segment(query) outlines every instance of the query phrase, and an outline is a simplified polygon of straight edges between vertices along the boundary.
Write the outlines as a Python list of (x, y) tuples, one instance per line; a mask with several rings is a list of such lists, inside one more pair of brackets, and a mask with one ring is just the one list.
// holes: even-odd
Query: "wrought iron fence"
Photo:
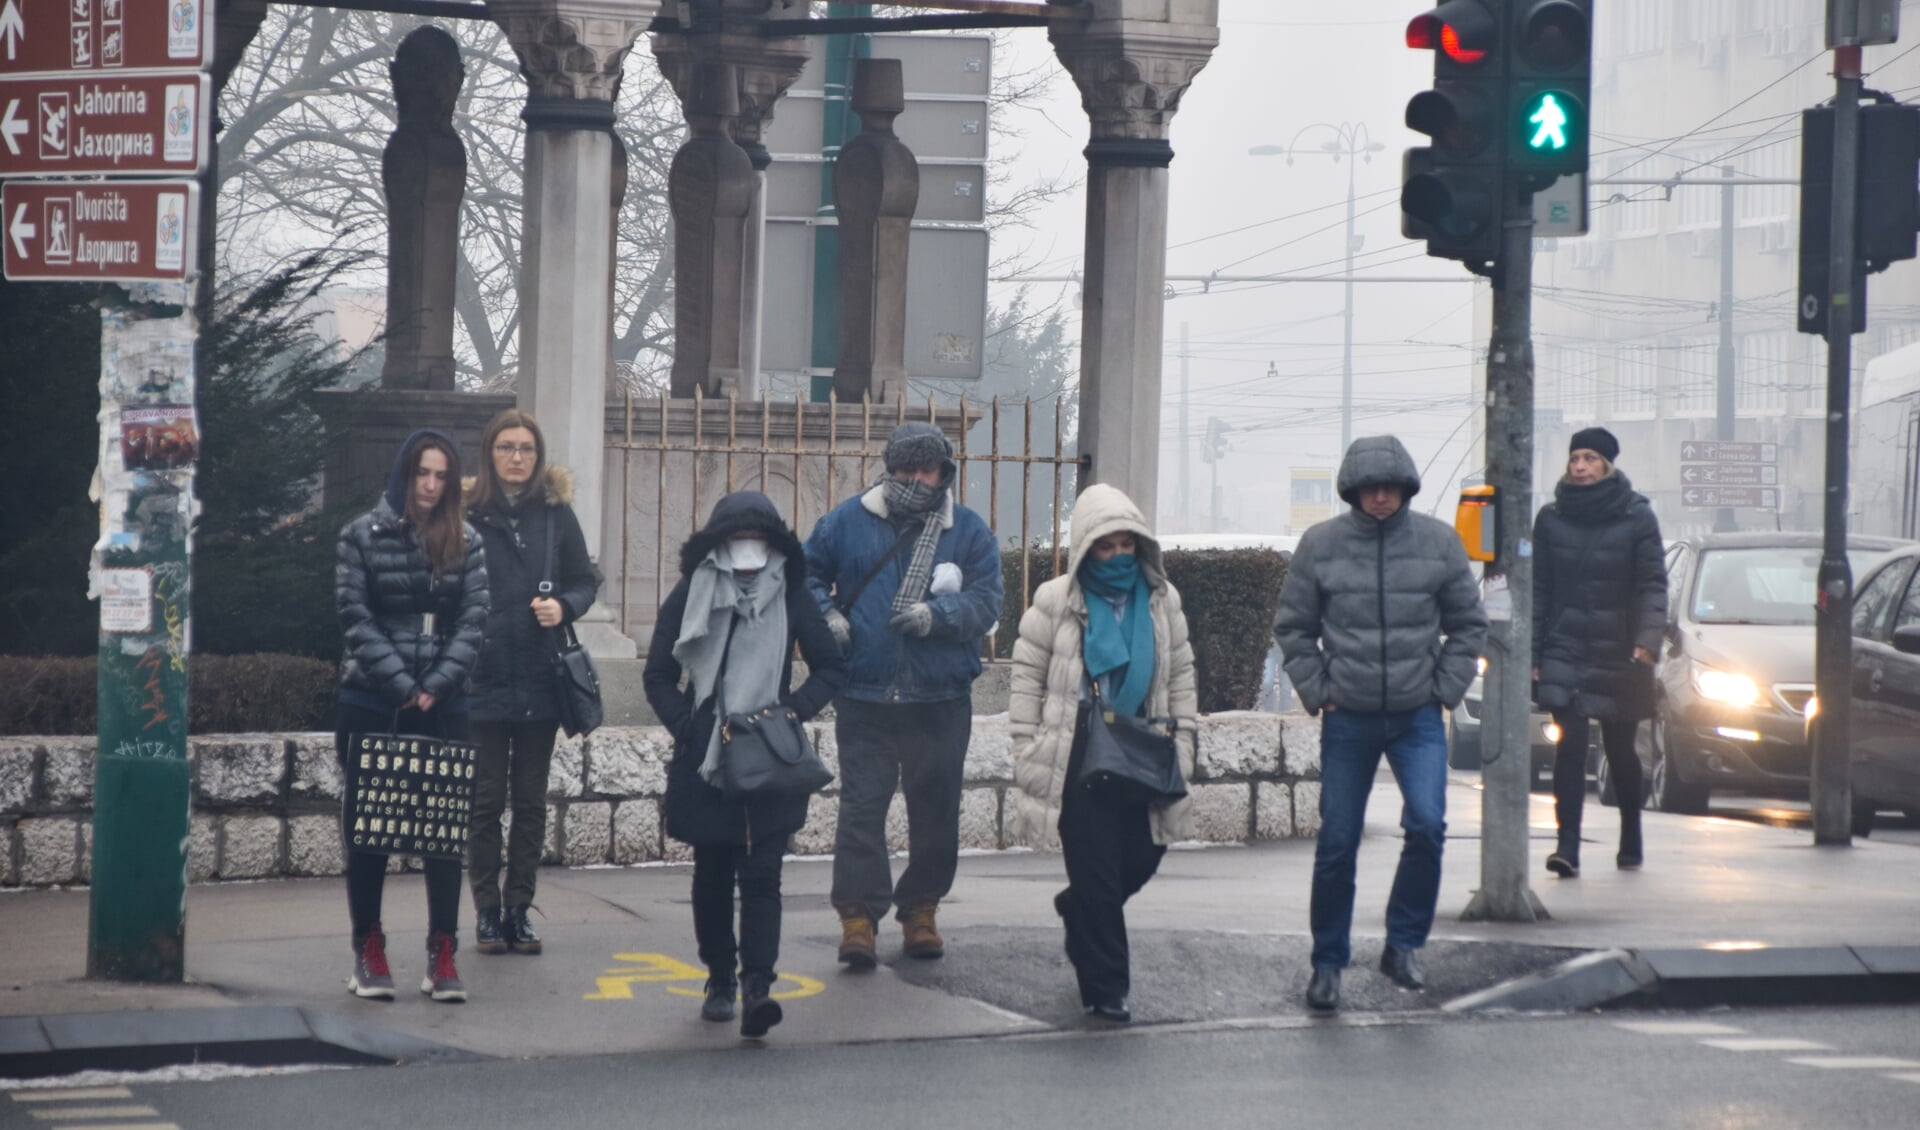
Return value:
[[(628, 396), (616, 406), (618, 426), (609, 428), (606, 503), (619, 505), (620, 518), (618, 550), (602, 554), (603, 566), (618, 558), (620, 627), (627, 634), (651, 618), (671, 586), (671, 567), (682, 539), (699, 529), (714, 501), (738, 489), (757, 489), (771, 498), (803, 542), (817, 520), (840, 501), (870, 486), (881, 472), (885, 437), (898, 424), (914, 418), (931, 422), (956, 439), (956, 501), (983, 511), (1003, 547), (1051, 552), (1053, 572), (1059, 573), (1065, 523), (1081, 461), (1067, 450), (1068, 405), (1064, 397), (1038, 401), (936, 402), (890, 404), (825, 402), (649, 397)], [(1010, 584), (1007, 601), (1024, 613), (1034, 553), (1020, 553), (1018, 590)], [(1035, 450), (1035, 423), (1043, 427), (1042, 450)]]

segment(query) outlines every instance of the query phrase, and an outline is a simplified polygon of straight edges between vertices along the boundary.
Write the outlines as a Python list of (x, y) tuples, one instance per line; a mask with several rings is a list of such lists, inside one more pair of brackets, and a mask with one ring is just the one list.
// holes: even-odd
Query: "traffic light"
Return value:
[(1403, 236), (1427, 241), (1429, 255), (1459, 260), (1479, 270), (1498, 258), (1502, 233), (1506, 133), (1501, 124), (1506, 104), (1506, 69), (1501, 30), (1506, 0), (1449, 0), (1410, 21), (1405, 34), (1408, 47), (1434, 51), (1434, 88), (1415, 95), (1406, 107), (1406, 126), (1432, 138), (1432, 145), (1406, 150), (1403, 166)]
[(1227, 422), (1217, 417), (1209, 417), (1206, 433), (1201, 452), (1202, 461), (1210, 465), (1223, 460), (1228, 451), (1228, 442), (1225, 434), (1233, 428)]
[(1513, 5), (1509, 57), (1510, 96), (1506, 115), (1509, 132), (1508, 165), (1529, 191), (1545, 188), (1560, 176), (1587, 172), (1589, 160), (1589, 104), (1591, 93), (1591, 0), (1519, 0)]
[[(1849, 293), (1853, 334), (1866, 330), (1866, 274), (1883, 270), (1893, 262), (1916, 258), (1916, 234), (1920, 226), (1920, 107), (1887, 102), (1860, 106), (1859, 180), (1855, 208), (1855, 271)], [(1797, 327), (1803, 333), (1824, 335), (1827, 331), (1833, 201), (1832, 178), (1834, 111), (1830, 104), (1803, 111)]]

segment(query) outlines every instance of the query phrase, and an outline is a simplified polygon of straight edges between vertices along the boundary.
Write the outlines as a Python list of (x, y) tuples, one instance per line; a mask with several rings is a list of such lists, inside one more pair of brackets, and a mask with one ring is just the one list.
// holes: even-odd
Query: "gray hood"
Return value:
[(1422, 487), (1419, 474), (1411, 455), (1394, 435), (1356, 438), (1347, 451), (1338, 473), (1337, 486), (1339, 496), (1352, 507), (1359, 508), (1358, 492), (1365, 487), (1385, 485), (1400, 485), (1406, 494), (1402, 504), (1412, 499)]

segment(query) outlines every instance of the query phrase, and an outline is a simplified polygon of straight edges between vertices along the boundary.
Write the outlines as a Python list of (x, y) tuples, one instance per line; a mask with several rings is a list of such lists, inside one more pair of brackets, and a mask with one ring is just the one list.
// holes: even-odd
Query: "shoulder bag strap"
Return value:
[(724, 684), (734, 630), (737, 619), (737, 613), (730, 611), (726, 642), (723, 646), (722, 660), (715, 680), (713, 697), (715, 704), (715, 726), (724, 726), (727, 717), (724, 699)]
[[(835, 595), (835, 605), (844, 613), (849, 612), (865, 589), (896, 556), (902, 548), (917, 537), (922, 524), (914, 523), (908, 525), (875, 564), (848, 593)], [(931, 515), (926, 520), (933, 520)]]

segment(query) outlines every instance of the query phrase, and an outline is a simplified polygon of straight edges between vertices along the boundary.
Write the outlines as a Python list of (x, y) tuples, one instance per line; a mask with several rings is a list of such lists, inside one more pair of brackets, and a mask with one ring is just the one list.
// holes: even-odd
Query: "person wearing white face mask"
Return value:
[[(675, 738), (665, 803), (667, 835), (694, 847), (692, 898), (698, 952), (709, 973), (701, 1016), (716, 1023), (734, 1019), (736, 990), (742, 1036), (759, 1038), (782, 1019), (781, 1005), (771, 999), (781, 929), (780, 870), (790, 837), (807, 819), (808, 794), (756, 797), (744, 803), (728, 799), (717, 785), (720, 749), (716, 701), (730, 713), (753, 712), (778, 701), (804, 721), (816, 716), (845, 685), (846, 663), (821, 611), (807, 590), (805, 552), (770, 500), (758, 492), (736, 492), (718, 502), (706, 526), (681, 548), (681, 578), (660, 608), (642, 680), (649, 704)], [(791, 686), (795, 644), (808, 665), (808, 678), (797, 689)], [(739, 892), (739, 933), (734, 932), (735, 884)]]

